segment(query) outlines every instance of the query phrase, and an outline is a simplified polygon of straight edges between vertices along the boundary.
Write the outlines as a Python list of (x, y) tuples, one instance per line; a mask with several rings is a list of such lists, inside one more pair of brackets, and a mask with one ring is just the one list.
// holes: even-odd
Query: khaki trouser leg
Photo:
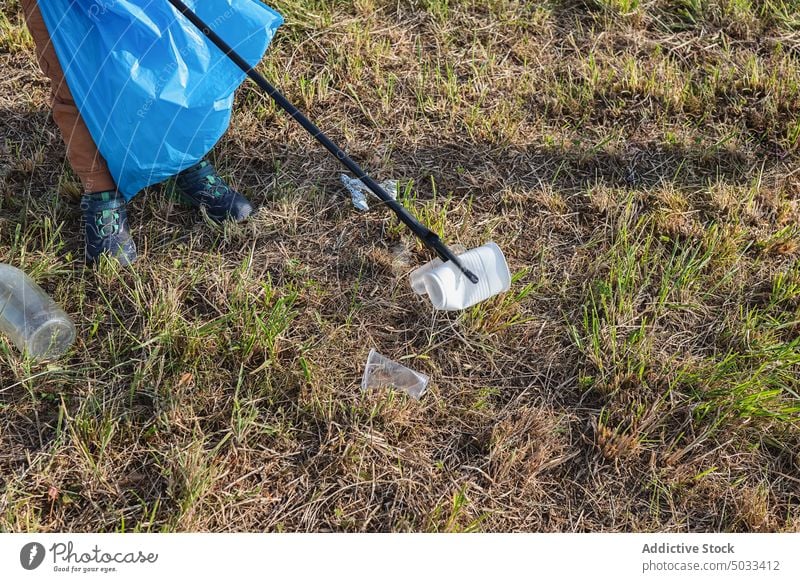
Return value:
[(38, 61), (44, 74), (50, 78), (52, 87), (51, 100), (54, 119), (59, 127), (67, 149), (67, 154), (72, 168), (79, 177), (86, 192), (96, 192), (117, 189), (109, 170), (76, 106), (65, 80), (64, 75), (37, 4), (37, 0), (21, 0), (29, 30), (35, 42)]

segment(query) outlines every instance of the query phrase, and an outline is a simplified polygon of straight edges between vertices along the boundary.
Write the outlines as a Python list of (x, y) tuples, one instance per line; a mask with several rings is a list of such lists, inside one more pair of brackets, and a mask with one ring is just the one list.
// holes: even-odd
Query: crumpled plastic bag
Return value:
[[(247, 76), (166, 0), (46, 0), (38, 3), (77, 106), (120, 191), (128, 200), (145, 187), (162, 181), (199, 162), (219, 140), (230, 124), (234, 92)], [(253, 67), (261, 60), (276, 30), (283, 22), (281, 15), (258, 0), (183, 0)]]
[[(355, 208), (361, 211), (368, 211), (369, 207), (367, 199), (368, 194), (376, 198), (375, 194), (359, 179), (349, 177), (345, 174), (341, 174), (340, 180), (351, 195), (352, 202)], [(389, 180), (379, 184), (392, 198), (396, 199), (397, 195), (398, 183), (396, 180)]]

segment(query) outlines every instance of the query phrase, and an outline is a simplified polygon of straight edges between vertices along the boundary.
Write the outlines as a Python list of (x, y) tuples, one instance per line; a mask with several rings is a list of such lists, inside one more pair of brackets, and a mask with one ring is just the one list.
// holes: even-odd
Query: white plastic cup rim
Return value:
[(464, 266), (473, 271), (478, 277), (479, 281), (476, 285), (469, 281), (453, 263), (435, 260), (411, 273), (411, 284), (414, 291), (419, 294), (427, 294), (434, 307), (441, 310), (456, 310), (465, 309), (510, 289), (511, 275), (509, 267), (500, 247), (494, 241), (461, 254), (459, 258)]

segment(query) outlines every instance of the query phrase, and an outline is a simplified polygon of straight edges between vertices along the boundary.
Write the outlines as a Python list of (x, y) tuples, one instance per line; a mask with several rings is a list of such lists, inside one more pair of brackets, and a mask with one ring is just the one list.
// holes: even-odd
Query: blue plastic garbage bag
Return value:
[[(39, 5), (74, 99), (121, 192), (129, 199), (146, 186), (160, 182), (199, 162), (223, 135), (230, 122), (234, 92), (246, 75), (166, 0), (40, 0)], [(258, 0), (183, 0), (192, 9), (253, 66), (261, 60), (276, 30), (284, 21), (279, 14)]]

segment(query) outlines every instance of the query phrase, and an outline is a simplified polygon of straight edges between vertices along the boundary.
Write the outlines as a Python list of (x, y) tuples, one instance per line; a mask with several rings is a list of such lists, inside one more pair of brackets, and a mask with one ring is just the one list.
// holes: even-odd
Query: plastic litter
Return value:
[(391, 360), (378, 353), (374, 348), (369, 353), (362, 380), (362, 390), (385, 388), (399, 390), (418, 400), (424, 395), (428, 388), (429, 377)]
[(485, 245), (458, 255), (463, 264), (477, 274), (481, 280), (477, 285), (470, 282), (452, 262), (444, 262), (437, 258), (412, 272), (410, 276), (411, 288), (419, 295), (427, 295), (434, 307), (439, 310), (452, 311), (465, 309), (510, 289), (511, 275), (507, 262), (499, 246), (491, 242)]
[(412, 270), (413, 260), (413, 256), (408, 246), (404, 242), (400, 242), (392, 247), (389, 252), (391, 257), (391, 270), (395, 276), (403, 276), (407, 274)]
[[(49, 0), (37, 2), (75, 101), (121, 192), (129, 199), (146, 186), (160, 182), (195, 164), (209, 152), (229, 126), (235, 90), (247, 76), (166, 0), (102, 1)], [(253, 66), (259, 63), (282, 20), (281, 16), (258, 0), (185, 0), (213, 28), (222, 32), (230, 44)]]
[(66, 353), (76, 338), (75, 325), (66, 313), (31, 279), (21, 270), (6, 264), (0, 264), (0, 333), (6, 334), (16, 347), (33, 358), (39, 360), (56, 359)]
[[(360, 211), (365, 212), (369, 210), (368, 199), (368, 195), (375, 197), (371, 191), (361, 180), (350, 177), (343, 173), (340, 177), (341, 182), (350, 193), (354, 207)], [(397, 198), (398, 184), (398, 180), (388, 180), (379, 184), (395, 199)]]

